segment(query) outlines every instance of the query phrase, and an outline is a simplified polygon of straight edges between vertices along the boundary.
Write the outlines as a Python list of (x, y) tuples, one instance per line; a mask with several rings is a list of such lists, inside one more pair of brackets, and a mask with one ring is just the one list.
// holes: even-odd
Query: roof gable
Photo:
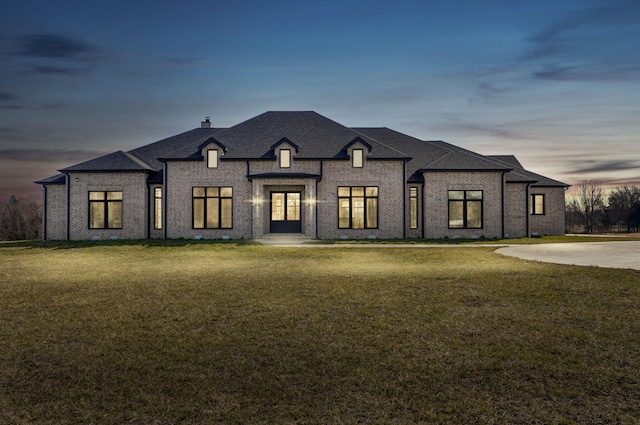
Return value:
[(257, 116), (230, 128), (217, 138), (229, 148), (225, 159), (246, 159), (271, 157), (270, 152), (276, 143), (286, 138), (291, 145), (297, 147), (298, 152), (297, 159), (344, 159), (344, 147), (358, 137), (365, 143), (373, 148), (376, 157), (389, 159), (394, 158), (407, 158), (404, 154), (358, 133), (315, 112), (310, 111), (296, 112), (276, 112), (272, 111)]
[(153, 171), (153, 168), (132, 154), (121, 151), (117, 151), (88, 161), (59, 170), (62, 172), (103, 172), (107, 171), (122, 172), (144, 172)]
[(278, 142), (274, 144), (270, 147), (270, 151), (273, 152), (279, 147), (285, 144), (295, 149), (296, 154), (299, 150), (299, 146), (294, 143), (290, 141), (287, 137), (282, 137)]

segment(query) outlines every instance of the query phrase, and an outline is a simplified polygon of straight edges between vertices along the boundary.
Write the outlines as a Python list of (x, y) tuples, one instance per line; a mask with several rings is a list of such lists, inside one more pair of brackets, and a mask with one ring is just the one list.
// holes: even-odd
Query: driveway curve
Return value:
[(594, 242), (564, 243), (529, 245), (512, 245), (497, 249), (496, 252), (507, 256), (517, 257), (523, 259), (551, 263), (610, 268), (616, 268), (640, 270), (640, 241), (624, 241), (622, 242)]

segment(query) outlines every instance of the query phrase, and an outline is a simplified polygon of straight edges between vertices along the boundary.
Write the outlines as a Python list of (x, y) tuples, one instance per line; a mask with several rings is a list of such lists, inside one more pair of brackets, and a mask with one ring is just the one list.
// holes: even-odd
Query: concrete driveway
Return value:
[(553, 263), (586, 266), (594, 266), (608, 268), (619, 268), (640, 270), (640, 241), (623, 242), (598, 242), (564, 243), (529, 245), (515, 245), (499, 248), (496, 252), (505, 255), (530, 260)]

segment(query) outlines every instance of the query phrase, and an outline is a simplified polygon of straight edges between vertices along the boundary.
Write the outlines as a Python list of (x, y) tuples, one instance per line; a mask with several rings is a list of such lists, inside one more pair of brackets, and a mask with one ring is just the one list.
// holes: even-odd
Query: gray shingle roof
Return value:
[[(284, 139), (297, 147), (296, 159), (347, 159), (346, 148), (356, 139), (371, 148), (367, 159), (397, 159), (407, 161), (407, 177), (409, 181), (423, 181), (422, 172), (435, 172), (457, 170), (507, 171), (507, 181), (524, 181), (541, 186), (564, 186), (568, 185), (525, 170), (513, 155), (495, 156), (486, 156), (440, 141), (424, 141), (384, 127), (368, 128), (348, 128), (315, 112), (309, 111), (276, 112), (271, 110), (229, 128), (198, 128), (125, 152), (120, 151), (65, 168), (60, 172), (79, 171), (133, 171), (150, 173), (150, 182), (158, 183), (162, 181), (163, 160), (202, 160), (200, 150), (210, 139), (225, 147), (225, 154), (220, 160), (273, 159), (273, 148)], [(35, 182), (42, 184), (64, 183), (59, 175)]]
[(106, 171), (153, 171), (153, 168), (137, 157), (129, 153), (121, 151), (117, 151), (88, 161), (59, 170), (62, 172), (68, 172), (97, 171), (101, 172)]
[(514, 166), (514, 170), (507, 174), (507, 182), (530, 182), (532, 187), (569, 187), (570, 185), (526, 170), (515, 157), (511, 155), (506, 156), (502, 156), (489, 156), (487, 157), (499, 162), (510, 163)]
[(129, 151), (129, 153), (136, 156), (156, 170), (161, 170), (163, 166), (159, 158), (188, 155), (198, 151), (197, 147), (209, 138), (225, 130), (224, 128), (198, 128), (191, 130)]
[(293, 112), (275, 112), (271, 111), (257, 116), (232, 127), (215, 136), (227, 149), (224, 159), (273, 158), (271, 148), (284, 137), (300, 148), (296, 154), (296, 159), (327, 159), (332, 158), (347, 159), (344, 148), (357, 137), (361, 137), (364, 141), (372, 146), (369, 158), (384, 159), (410, 159), (407, 155), (391, 147), (377, 142), (327, 118), (313, 111)]
[(58, 174), (47, 178), (36, 181), (33, 183), (40, 184), (65, 184), (66, 182), (66, 176), (63, 174)]

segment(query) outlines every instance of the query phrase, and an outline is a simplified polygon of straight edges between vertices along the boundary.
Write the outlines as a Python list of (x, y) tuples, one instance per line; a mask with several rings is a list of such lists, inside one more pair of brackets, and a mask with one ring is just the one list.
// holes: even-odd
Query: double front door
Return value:
[(271, 206), (270, 233), (301, 233), (301, 192), (271, 192)]

